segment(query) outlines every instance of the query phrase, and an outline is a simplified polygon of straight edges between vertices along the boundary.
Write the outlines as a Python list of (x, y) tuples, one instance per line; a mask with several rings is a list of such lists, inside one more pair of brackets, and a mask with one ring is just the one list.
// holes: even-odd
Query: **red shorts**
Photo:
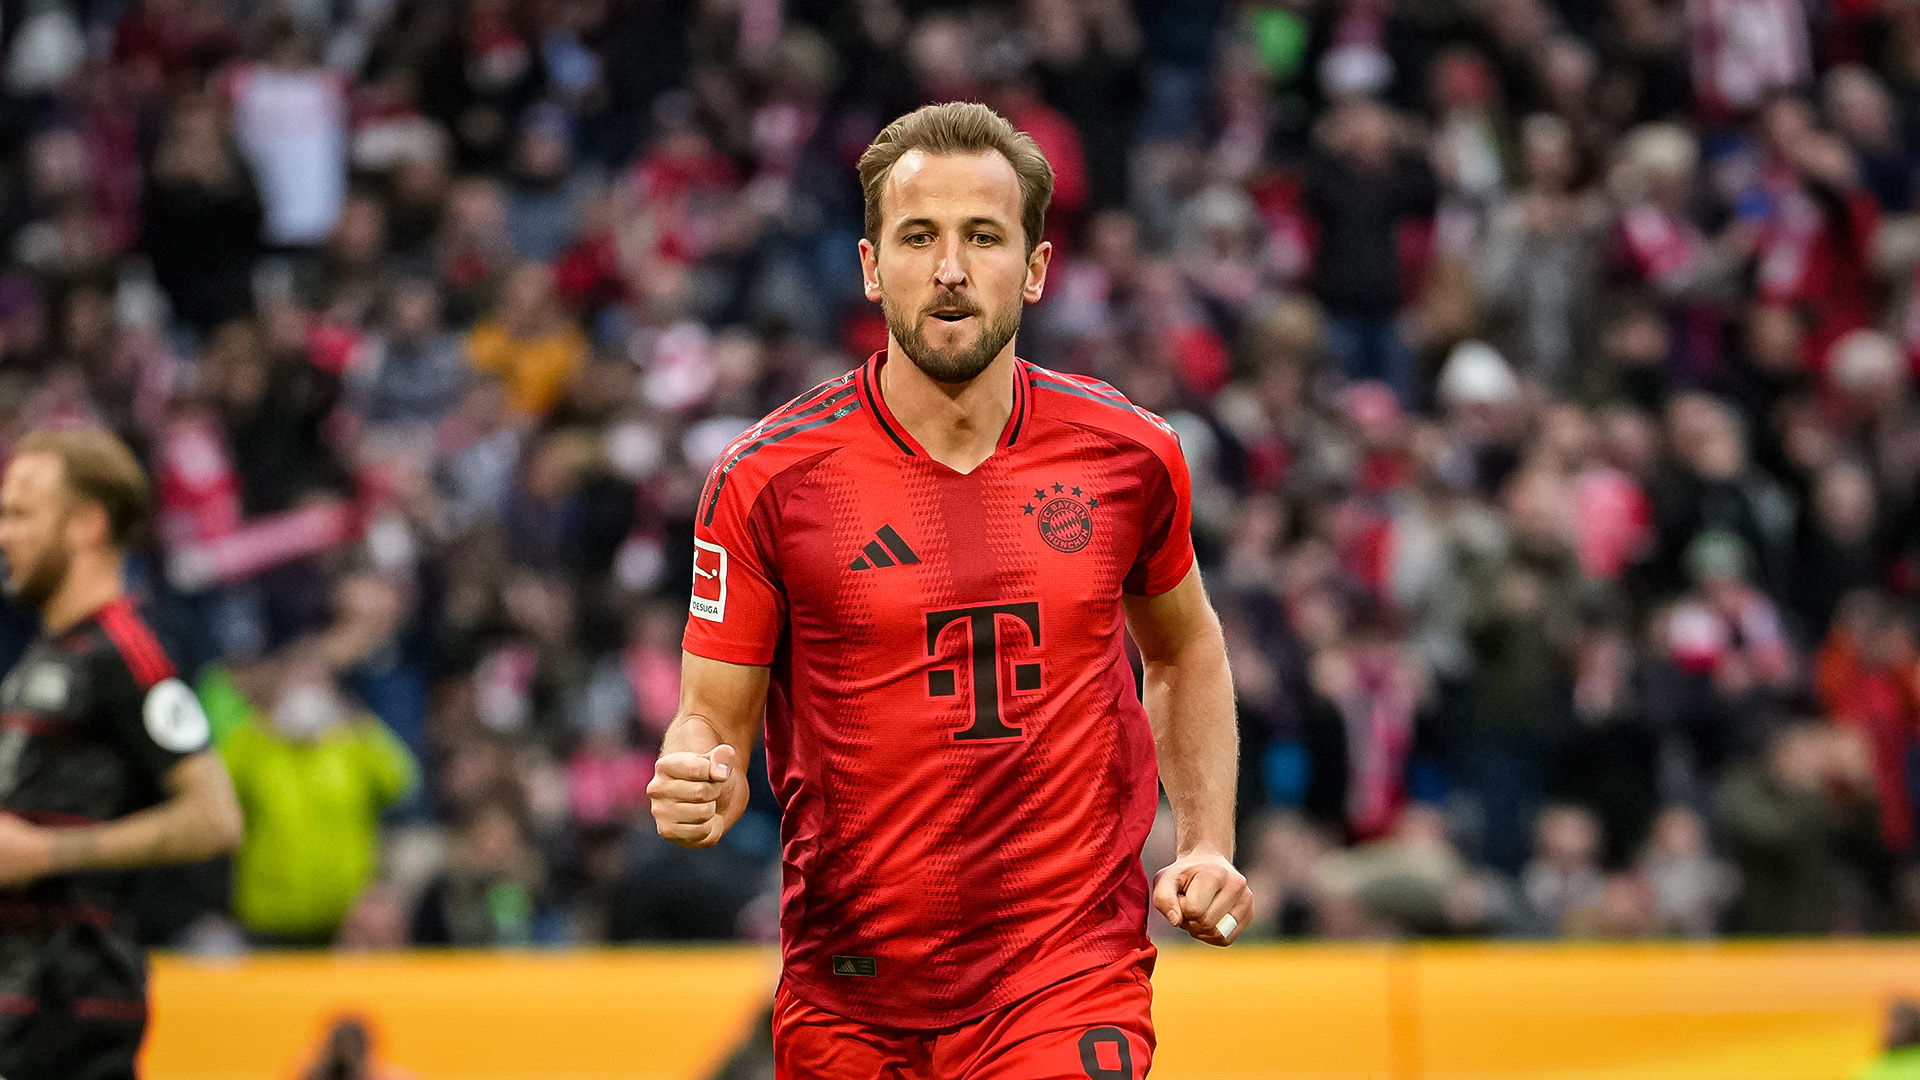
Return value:
[(783, 980), (775, 999), (773, 1033), (778, 1080), (1140, 1080), (1148, 1075), (1155, 1039), (1150, 1016), (1153, 950), (1144, 949), (1044, 988), (1021, 1000), (960, 1026), (929, 1031), (870, 1025), (829, 1013), (801, 1001)]

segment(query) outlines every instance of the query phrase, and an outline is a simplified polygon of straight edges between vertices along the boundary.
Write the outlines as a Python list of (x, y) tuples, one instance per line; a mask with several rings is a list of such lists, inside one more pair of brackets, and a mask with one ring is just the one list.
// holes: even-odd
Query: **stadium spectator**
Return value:
[(1721, 124), (1744, 116), (1765, 103), (1769, 93), (1803, 84), (1812, 74), (1811, 40), (1807, 12), (1799, 0), (1713, 0), (1686, 8), (1697, 101), (1704, 114)]
[(1909, 853), (1915, 843), (1913, 806), (1908, 789), (1907, 761), (1920, 721), (1920, 675), (1913, 629), (1908, 620), (1880, 594), (1866, 593), (1849, 596), (1844, 615), (1838, 619), (1816, 658), (1815, 685), (1822, 707), (1839, 725), (1857, 734), (1870, 747), (1876, 794), (1881, 810), (1881, 837), (1889, 852)]
[(1522, 122), (1522, 170), (1527, 184), (1493, 211), (1477, 270), (1482, 303), (1511, 327), (1502, 344), (1520, 372), (1554, 392), (1570, 391), (1575, 375), (1593, 365), (1603, 247), (1611, 221), (1610, 207), (1593, 192), (1578, 189), (1579, 150), (1564, 119), (1537, 113)]
[(582, 332), (565, 313), (555, 289), (551, 267), (540, 263), (526, 263), (514, 269), (501, 285), (501, 301), (492, 314), (473, 329), (467, 340), (467, 351), (477, 369), (500, 378), (506, 386), (512, 407), (523, 416), (536, 419), (545, 416), (559, 401), (586, 360), (588, 344)]
[(231, 319), (245, 317), (252, 309), (252, 272), (262, 238), (262, 209), (252, 173), (222, 130), (222, 119), (212, 107), (183, 107), (174, 113), (152, 163), (144, 201), (145, 247), (156, 278), (171, 300), (174, 316), (204, 336)]
[(1790, 601), (1805, 641), (1824, 640), (1844, 597), (1857, 591), (1874, 589), (1885, 583), (1890, 566), (1891, 531), (1883, 520), (1872, 475), (1856, 460), (1839, 460), (1825, 466), (1814, 476), (1809, 511), (1796, 562), (1795, 587)]
[(309, 315), (283, 300), (264, 312), (260, 320), (229, 323), (222, 327), (201, 364), (203, 381), (221, 416), (243, 511), (249, 516), (283, 511), (311, 495), (341, 492), (346, 487), (345, 465), (334, 453), (325, 428), (340, 395), (340, 376), (319, 366), (309, 348)]
[(1045, 100), (1055, 104), (1075, 128), (1084, 145), (1089, 206), (1097, 210), (1125, 205), (1132, 119), (1137, 115), (1142, 90), (1139, 64), (1142, 47), (1139, 27), (1125, 4), (1110, 0), (1078, 4), (1060, 0), (1042, 0), (1034, 5), (1031, 26), (1037, 73)]
[(234, 860), (234, 912), (249, 932), (269, 942), (306, 946), (330, 943), (362, 892), (378, 873), (380, 815), (415, 783), (416, 766), (405, 748), (372, 716), (354, 713), (320, 656), (299, 652), (273, 665), (276, 670), (260, 681), (271, 697), (222, 739), (221, 754), (233, 779), (246, 821), (244, 838)]
[(1491, 501), (1522, 459), (1524, 429), (1530, 415), (1523, 388), (1503, 356), (1482, 341), (1462, 342), (1450, 351), (1437, 379), (1436, 394), (1448, 440), (1452, 443), (1454, 478), (1482, 498)]
[(1298, 938), (1321, 932), (1316, 920), (1315, 879), (1320, 864), (1327, 856), (1331, 846), (1327, 836), (1298, 815), (1282, 812), (1263, 816), (1251, 829), (1258, 852), (1253, 861), (1255, 872), (1248, 880), (1257, 897), (1253, 926), (1261, 933), (1277, 937)]
[(342, 921), (334, 943), (341, 950), (351, 952), (398, 950), (408, 944), (408, 911), (397, 890), (383, 882), (376, 882), (361, 891)]
[(1503, 544), (1469, 568), (1471, 600), (1464, 627), (1474, 660), (1471, 691), (1475, 721), (1468, 758), (1468, 786), (1478, 798), (1485, 827), (1484, 855), (1505, 873), (1517, 873), (1527, 858), (1529, 837), (1558, 747), (1563, 688), (1568, 682), (1580, 610), (1588, 602), (1587, 584), (1563, 532), (1565, 488), (1554, 476), (1532, 469), (1509, 480), (1504, 497), (1510, 531)]
[(521, 113), (537, 99), (547, 79), (544, 58), (527, 24), (527, 13), (506, 0), (476, 0), (446, 20), (435, 41), (416, 58), (419, 108), (453, 136), (458, 166), (466, 170), (497, 172), (508, 161)]
[(1340, 758), (1319, 755), (1312, 763), (1314, 769), (1342, 768), (1346, 775), (1335, 781), (1345, 794), (1339, 820), (1348, 836), (1367, 840), (1385, 835), (1399, 818), (1406, 796), (1405, 781), (1407, 762), (1416, 738), (1416, 725), (1430, 694), (1426, 673), (1411, 650), (1385, 632), (1377, 617), (1364, 611), (1341, 620), (1358, 625), (1342, 626), (1333, 636), (1318, 643), (1308, 675), (1319, 704), (1329, 708), (1341, 727)]
[(1660, 779), (1664, 741), (1645, 700), (1645, 671), (1637, 659), (1621, 611), (1584, 612), (1571, 654), (1571, 721), (1546, 787), (1560, 800), (1594, 814), (1604, 837), (1601, 865), (1615, 870), (1627, 867), (1649, 834), (1661, 802)]
[(584, 206), (599, 181), (591, 170), (575, 167), (572, 145), (572, 117), (557, 105), (540, 105), (527, 110), (517, 137), (512, 173), (513, 183), (508, 199), (508, 226), (519, 257), (538, 262), (551, 262), (559, 257), (575, 232)]
[(1591, 813), (1574, 806), (1552, 806), (1542, 811), (1535, 823), (1534, 855), (1521, 873), (1522, 893), (1533, 917), (1548, 935), (1578, 933), (1583, 929), (1591, 930), (1600, 922), (1609, 882), (1601, 873), (1599, 862), (1603, 839), (1600, 823)]
[(1799, 97), (1784, 95), (1771, 100), (1758, 116), (1761, 175), (1758, 184), (1740, 196), (1760, 227), (1756, 242), (1755, 285), (1757, 295), (1766, 302), (1802, 304), (1809, 314), (1809, 355), (1817, 367), (1825, 367), (1829, 348), (1845, 334), (1872, 324), (1870, 263), (1872, 239), (1879, 224), (1879, 207), (1872, 194), (1861, 186), (1851, 147), (1818, 126), (1810, 105)]
[(237, 66), (228, 74), (227, 93), (231, 97), (235, 138), (258, 178), (265, 215), (264, 239), (272, 245), (292, 249), (317, 247), (332, 230), (347, 192), (347, 90), (344, 74), (319, 64), (319, 46), (310, 33), (286, 18), (267, 27), (262, 62)]
[(447, 319), (455, 328), (468, 329), (485, 314), (493, 296), (516, 263), (509, 225), (507, 202), (502, 183), (487, 176), (470, 176), (451, 183), (438, 176), (419, 176), (403, 170), (402, 179), (411, 177), (421, 186), (412, 194), (416, 204), (410, 208), (423, 228), (431, 221), (435, 229), (431, 252), (447, 294)]
[(1313, 292), (1329, 313), (1328, 338), (1331, 356), (1343, 375), (1351, 379), (1379, 379), (1387, 383), (1406, 406), (1416, 403), (1415, 358), (1397, 322), (1405, 296), (1402, 285), (1407, 232), (1433, 212), (1436, 196), (1432, 174), (1423, 158), (1405, 152), (1395, 117), (1380, 105), (1360, 97), (1340, 106), (1329, 118), (1323, 147), (1308, 174), (1306, 194), (1308, 216), (1319, 228), (1312, 279)]
[(1729, 927), (1737, 932), (1771, 934), (1859, 932), (1881, 927), (1884, 860), (1870, 746), (1862, 739), (1815, 722), (1796, 720), (1779, 727), (1769, 740), (1764, 756), (1733, 771), (1724, 787), (1718, 825), (1723, 843), (1740, 875), (1740, 890), (1729, 913)]
[(1672, 703), (1679, 705), (1682, 728), (1696, 770), (1711, 779), (1731, 756), (1757, 748), (1764, 725), (1775, 718), (1799, 675), (1799, 661), (1775, 603), (1752, 583), (1748, 550), (1734, 535), (1716, 530), (1702, 533), (1688, 547), (1686, 562), (1695, 586), (1657, 620), (1675, 682)]
[(1691, 808), (1677, 806), (1661, 811), (1636, 868), (1652, 889), (1655, 924), (1660, 933), (1703, 939), (1718, 932), (1725, 907), (1739, 887), (1734, 869), (1710, 854), (1706, 825)]
[(505, 802), (489, 799), (469, 812), (469, 820), (456, 839), (447, 869), (429, 885), (415, 907), (410, 938), (414, 944), (467, 946), (522, 945), (534, 943), (546, 875), (514, 809)]
[(1828, 122), (1854, 151), (1862, 183), (1873, 195), (1884, 212), (1901, 213), (1913, 209), (1915, 188), (1915, 163), (1910, 151), (1902, 146), (1897, 133), (1898, 115), (1886, 86), (1870, 71), (1857, 65), (1843, 65), (1829, 70), (1822, 80), (1824, 113)]
[(386, 296), (380, 329), (369, 340), (366, 353), (347, 374), (347, 405), (372, 430), (393, 429), (396, 435), (432, 435), (458, 404), (469, 376), (469, 364), (461, 340), (442, 326), (442, 300), (437, 283), (426, 277), (408, 277), (393, 284)]
[(1389, 837), (1341, 853), (1320, 863), (1316, 931), (1333, 937), (1475, 934), (1510, 928), (1517, 922), (1514, 900), (1497, 881), (1476, 870), (1461, 855), (1446, 835), (1443, 817), (1434, 807), (1410, 804)]
[[(320, 313), (322, 324), (348, 332), (358, 339), (358, 329), (371, 323), (379, 294), (384, 291), (388, 248), (387, 212), (383, 202), (364, 193), (347, 195), (324, 242), (314, 254), (296, 259), (290, 268), (291, 288), (297, 292), (300, 309)], [(345, 366), (345, 358), (317, 357), (315, 361), (333, 367)]]

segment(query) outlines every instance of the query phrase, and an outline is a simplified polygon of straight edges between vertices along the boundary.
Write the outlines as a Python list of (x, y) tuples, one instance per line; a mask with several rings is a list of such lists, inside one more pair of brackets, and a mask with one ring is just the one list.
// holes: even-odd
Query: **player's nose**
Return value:
[(958, 236), (952, 236), (947, 239), (944, 250), (936, 268), (935, 280), (938, 284), (949, 287), (958, 285), (966, 281), (966, 271), (964, 263), (964, 255), (965, 247)]

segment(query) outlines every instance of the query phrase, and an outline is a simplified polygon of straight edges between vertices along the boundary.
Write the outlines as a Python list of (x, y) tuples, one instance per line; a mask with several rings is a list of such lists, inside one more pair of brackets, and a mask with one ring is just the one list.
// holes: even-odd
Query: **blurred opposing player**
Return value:
[(207, 717), (121, 591), (122, 551), (145, 514), (148, 484), (130, 451), (104, 431), (38, 432), (22, 440), (0, 483), (0, 546), (13, 596), (40, 612), (44, 630), (0, 685), (0, 1075), (9, 1080), (121, 1080), (132, 1077), (146, 1019), (145, 964), (127, 908), (134, 868), (209, 858), (230, 851), (240, 839), (240, 814), (226, 772), (207, 748)]
[[(1179, 856), (1150, 889), (1153, 905), (1199, 940), (1226, 946), (1249, 916), (1252, 898), (1231, 862), (1236, 745), (1228, 667), (1219, 628), (1193, 565), (1187, 469), (1172, 429), (1101, 382), (1049, 372), (1014, 355), (1022, 305), (1041, 298), (1051, 247), (1039, 241), (1053, 174), (1034, 143), (985, 106), (931, 105), (893, 122), (860, 160), (868, 214), (861, 250), (867, 297), (882, 303), (891, 335), (885, 351), (773, 413), (732, 444), (715, 465), (697, 510), (695, 584), (686, 634), (681, 712), (669, 731), (649, 794), (660, 834), (685, 845), (711, 845), (741, 816), (748, 793), (742, 769), (764, 712), (771, 781), (784, 813), (783, 974), (773, 1020), (780, 1076), (1122, 1080), (1146, 1075), (1152, 1052), (1148, 883), (1139, 859), (1157, 807), (1156, 760), (1175, 813)], [(1144, 709), (1123, 649), (1130, 628), (1145, 659)]]

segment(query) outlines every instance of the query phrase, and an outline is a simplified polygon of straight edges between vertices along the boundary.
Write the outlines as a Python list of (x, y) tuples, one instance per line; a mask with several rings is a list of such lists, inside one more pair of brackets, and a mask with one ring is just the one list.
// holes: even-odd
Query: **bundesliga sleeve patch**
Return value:
[(693, 591), (690, 601), (690, 612), (693, 616), (716, 622), (723, 622), (726, 600), (726, 584), (729, 556), (722, 546), (695, 538)]
[(198, 751), (208, 743), (211, 724), (193, 691), (177, 678), (168, 678), (154, 685), (147, 694), (143, 707), (143, 718), (146, 731), (156, 744), (166, 750), (182, 754)]

